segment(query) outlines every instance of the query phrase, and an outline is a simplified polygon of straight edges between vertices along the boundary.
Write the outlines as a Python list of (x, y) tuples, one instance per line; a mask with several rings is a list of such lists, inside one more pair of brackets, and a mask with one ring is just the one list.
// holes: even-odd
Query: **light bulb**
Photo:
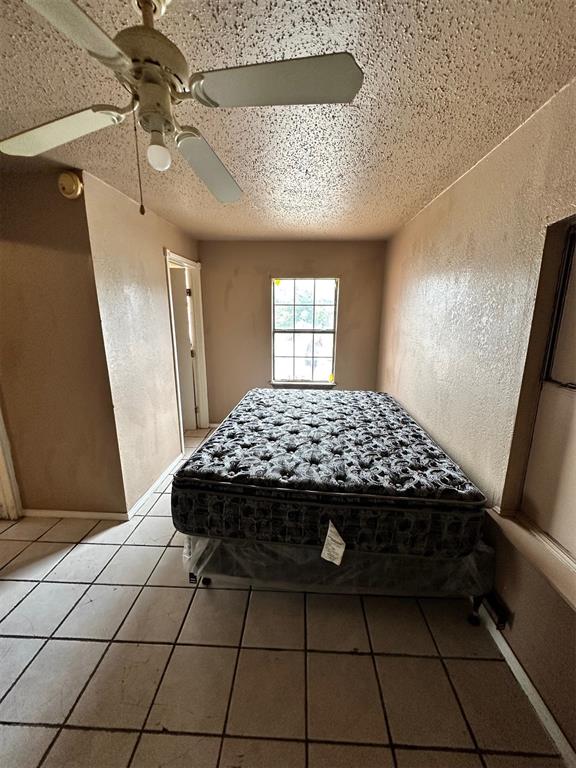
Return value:
[(157, 171), (164, 171), (170, 168), (171, 162), (171, 158), (169, 150), (166, 147), (163, 140), (163, 135), (161, 131), (151, 131), (151, 141), (147, 151), (147, 156), (150, 166)]

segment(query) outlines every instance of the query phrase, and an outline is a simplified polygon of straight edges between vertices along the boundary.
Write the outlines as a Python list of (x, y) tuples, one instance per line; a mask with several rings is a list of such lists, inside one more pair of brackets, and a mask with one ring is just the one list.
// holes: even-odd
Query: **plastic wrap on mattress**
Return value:
[(339, 567), (320, 558), (320, 548), (297, 546), (250, 540), (227, 540), (187, 535), (183, 550), (184, 566), (197, 579), (203, 576), (220, 576), (247, 579), (256, 587), (259, 582), (268, 585), (275, 584), (280, 588), (299, 588), (307, 590), (336, 588), (340, 591), (361, 592), (374, 592), (380, 594), (412, 596), (480, 596), (490, 591), (493, 581), (494, 551), (482, 542), (478, 543), (473, 551), (461, 558), (439, 559), (409, 555), (381, 554), (347, 551)]

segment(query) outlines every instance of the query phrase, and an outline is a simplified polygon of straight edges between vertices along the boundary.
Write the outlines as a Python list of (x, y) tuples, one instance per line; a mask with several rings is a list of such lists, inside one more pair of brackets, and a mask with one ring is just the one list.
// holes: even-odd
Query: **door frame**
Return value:
[(174, 326), (173, 303), (170, 276), (170, 263), (187, 268), (187, 276), (190, 280), (192, 315), (195, 340), (195, 389), (197, 413), (196, 418), (198, 428), (207, 428), (209, 424), (208, 393), (207, 386), (206, 361), (203, 318), (201, 282), (201, 262), (190, 260), (164, 247), (167, 288), (169, 300), (175, 383), (178, 406), (178, 413), (182, 444), (184, 450), (184, 435), (179, 378), (178, 371), (176, 343)]

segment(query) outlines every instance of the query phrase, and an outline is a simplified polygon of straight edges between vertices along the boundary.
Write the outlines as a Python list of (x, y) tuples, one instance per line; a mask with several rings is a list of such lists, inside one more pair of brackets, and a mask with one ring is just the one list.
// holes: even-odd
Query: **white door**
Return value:
[(170, 277), (172, 298), (176, 354), (181, 403), (183, 427), (184, 430), (193, 430), (197, 429), (196, 412), (196, 402), (194, 376), (194, 352), (191, 335), (191, 314), (189, 306), (190, 299), (186, 277), (186, 269), (170, 264)]

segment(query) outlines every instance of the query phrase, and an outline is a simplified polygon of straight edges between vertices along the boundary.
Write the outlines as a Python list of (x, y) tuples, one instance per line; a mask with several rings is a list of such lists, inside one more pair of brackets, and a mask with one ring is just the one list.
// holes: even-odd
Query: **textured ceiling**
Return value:
[[(214, 200), (175, 152), (172, 169), (162, 175), (143, 166), (144, 201), (154, 210), (201, 237), (325, 237), (370, 238), (386, 236), (476, 162), (576, 74), (576, 4), (571, 0), (474, 0), (404, 0), (175, 0), (157, 27), (187, 55), (192, 71), (345, 50), (352, 52), (365, 74), (364, 84), (353, 105), (226, 109), (214, 110), (187, 103), (178, 109), (179, 122), (197, 126), (234, 174), (246, 194), (240, 202), (225, 207)], [(127, 96), (113, 76), (72, 45), (20, 0), (0, 0), (0, 107), (0, 137), (95, 103), (125, 104)], [(127, 122), (48, 153), (49, 160), (85, 169), (132, 197), (137, 197), (133, 125)], [(78, 0), (109, 34), (139, 22), (128, 0)], [(38, 166), (33, 160), (1, 158), (3, 168), (27, 170)], [(146, 136), (140, 132), (141, 155), (145, 152)]]

